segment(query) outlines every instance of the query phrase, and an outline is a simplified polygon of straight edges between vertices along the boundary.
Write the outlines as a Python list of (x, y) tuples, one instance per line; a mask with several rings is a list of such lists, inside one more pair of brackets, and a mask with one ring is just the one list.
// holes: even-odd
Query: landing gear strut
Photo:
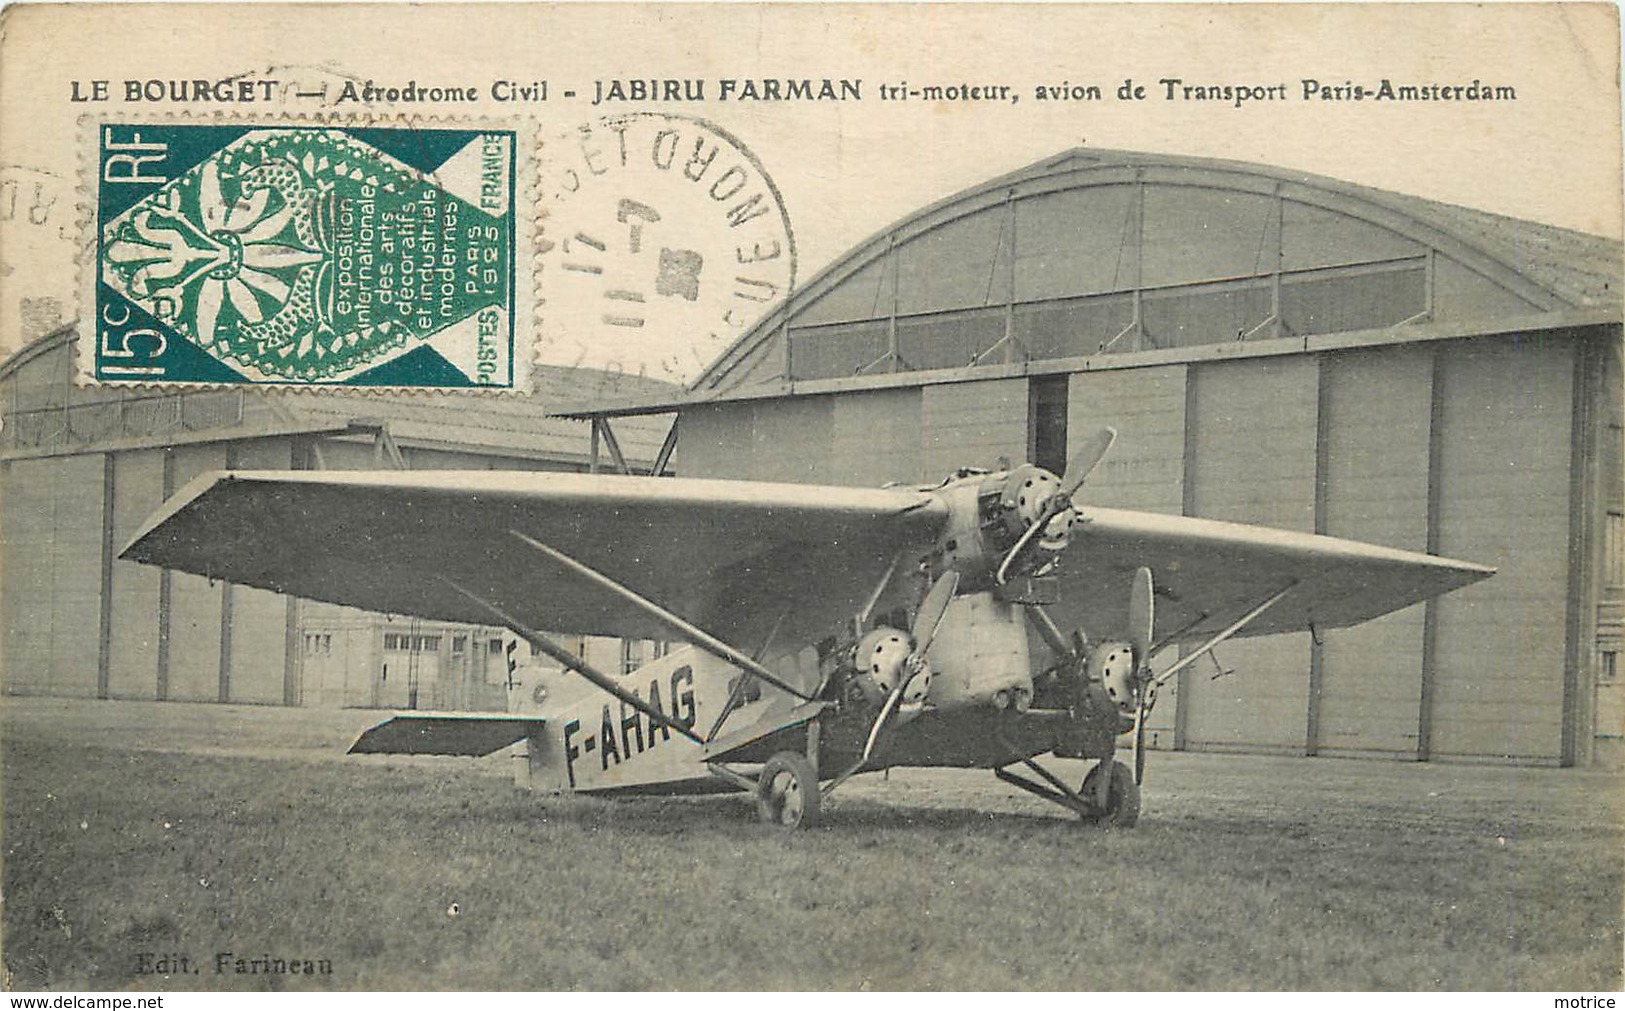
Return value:
[(1047, 786), (1011, 772), (1004, 766), (993, 770), (998, 779), (1075, 812), (1083, 821), (1128, 829), (1137, 823), (1140, 805), (1140, 791), (1128, 767), (1114, 759), (1105, 759), (1095, 765), (1085, 777), (1080, 789), (1075, 791), (1030, 758), (1023, 758), (1020, 762), (1043, 779)]

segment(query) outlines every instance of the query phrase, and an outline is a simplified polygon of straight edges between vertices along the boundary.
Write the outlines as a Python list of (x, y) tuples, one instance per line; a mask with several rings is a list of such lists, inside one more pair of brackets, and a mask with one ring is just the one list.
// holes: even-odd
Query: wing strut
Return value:
[(1295, 580), (1271, 595), (1223, 630), (1208, 639), (1198, 649), (1183, 657), (1151, 682), (1152, 687), (1160, 687), (1182, 670), (1240, 631), (1247, 625), (1287, 595), (1299, 582)]
[(525, 625), (496, 605), (444, 576), (438, 576), (440, 580), (460, 594), (489, 612), (503, 625), (510, 628), (532, 645), (568, 669), (577, 673), (599, 688), (647, 716), (658, 725), (671, 729), (703, 746), (706, 742), (687, 726), (679, 722), (631, 692), (627, 691), (613, 680), (540, 632)]
[(753, 658), (594, 569), (519, 531), (509, 529), (509, 534), (564, 567), (627, 601), (699, 648), (756, 676), (767, 683), (805, 702), (814, 700), (812, 696), (788, 684)]
[[(1136, 708), (1133, 745), (1134, 779), (1137, 786), (1143, 782), (1145, 763), (1144, 739), (1147, 719), (1156, 701), (1158, 690), (1181, 671), (1234, 635), (1279, 601), (1298, 585), (1298, 580), (1293, 580), (1265, 599), (1169, 668), (1154, 678), (1149, 676), (1149, 658), (1157, 647), (1145, 649), (1135, 662), (1141, 666), (1138, 675), (1143, 679)], [(1145, 621), (1147, 638), (1152, 623), (1149, 612), (1153, 593), (1148, 574), (1145, 581), (1143, 609), (1147, 612)]]

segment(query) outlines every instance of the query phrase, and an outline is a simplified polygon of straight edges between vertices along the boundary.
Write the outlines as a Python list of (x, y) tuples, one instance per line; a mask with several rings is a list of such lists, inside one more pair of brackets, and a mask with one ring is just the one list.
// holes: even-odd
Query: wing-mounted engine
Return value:
[[(1143, 680), (1136, 650), (1132, 643), (1121, 641), (1107, 641), (1095, 644), (1087, 644), (1078, 633), (1067, 651), (1057, 653), (1053, 663), (1035, 678), (1035, 706), (1049, 709), (1068, 709), (1080, 717), (1093, 720), (1116, 714), (1123, 721), (1130, 721), (1139, 701)], [(1128, 722), (1122, 722), (1121, 729), (1129, 729)]]
[(867, 632), (851, 644), (834, 649), (826, 656), (827, 682), (842, 701), (879, 705), (901, 686), (899, 717), (918, 710), (929, 692), (932, 675), (930, 664), (916, 648), (914, 637), (909, 632), (882, 625)]

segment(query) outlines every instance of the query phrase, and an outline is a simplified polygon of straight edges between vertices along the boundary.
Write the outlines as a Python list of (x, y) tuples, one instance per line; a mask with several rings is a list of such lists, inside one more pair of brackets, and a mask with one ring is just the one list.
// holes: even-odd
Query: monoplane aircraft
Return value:
[[(579, 679), (547, 689), (533, 713), (402, 713), (364, 733), (351, 751), (482, 755), (526, 741), (533, 784), (593, 793), (749, 790), (766, 821), (792, 827), (815, 823), (825, 800), (854, 774), (900, 766), (977, 767), (1091, 820), (1126, 826), (1137, 821), (1148, 715), (1168, 682), (1230, 637), (1329, 629), (1365, 621), (1492, 575), (1480, 565), (1340, 539), (1212, 520), (1083, 506), (1075, 496), (1116, 437), (1108, 428), (1088, 439), (1061, 477), (1035, 466), (959, 471), (934, 486), (871, 489), (657, 477), (521, 472), (227, 472), (204, 475), (177, 493), (133, 539), (122, 557), (275, 591), (383, 612), (507, 627)], [(687, 644), (626, 675), (600, 671), (555, 639), (558, 631)], [(1045, 755), (1098, 760), (1076, 788), (1038, 762)], [(1131, 764), (1116, 761), (1119, 735), (1133, 732)], [(1152, 656), (1177, 645), (1177, 660), (1157, 669)]]

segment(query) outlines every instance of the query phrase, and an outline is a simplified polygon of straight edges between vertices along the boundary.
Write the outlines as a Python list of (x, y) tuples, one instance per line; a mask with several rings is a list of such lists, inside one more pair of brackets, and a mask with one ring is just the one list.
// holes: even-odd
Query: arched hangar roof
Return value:
[(1483, 325), (1485, 332), (1512, 321), (1576, 315), (1620, 320), (1621, 243), (1609, 239), (1274, 167), (1223, 160), (1079, 148), (966, 190), (886, 227), (814, 277), (736, 342), (691, 387), (692, 398), (708, 399), (851, 377), (1043, 362), (1270, 338)]

